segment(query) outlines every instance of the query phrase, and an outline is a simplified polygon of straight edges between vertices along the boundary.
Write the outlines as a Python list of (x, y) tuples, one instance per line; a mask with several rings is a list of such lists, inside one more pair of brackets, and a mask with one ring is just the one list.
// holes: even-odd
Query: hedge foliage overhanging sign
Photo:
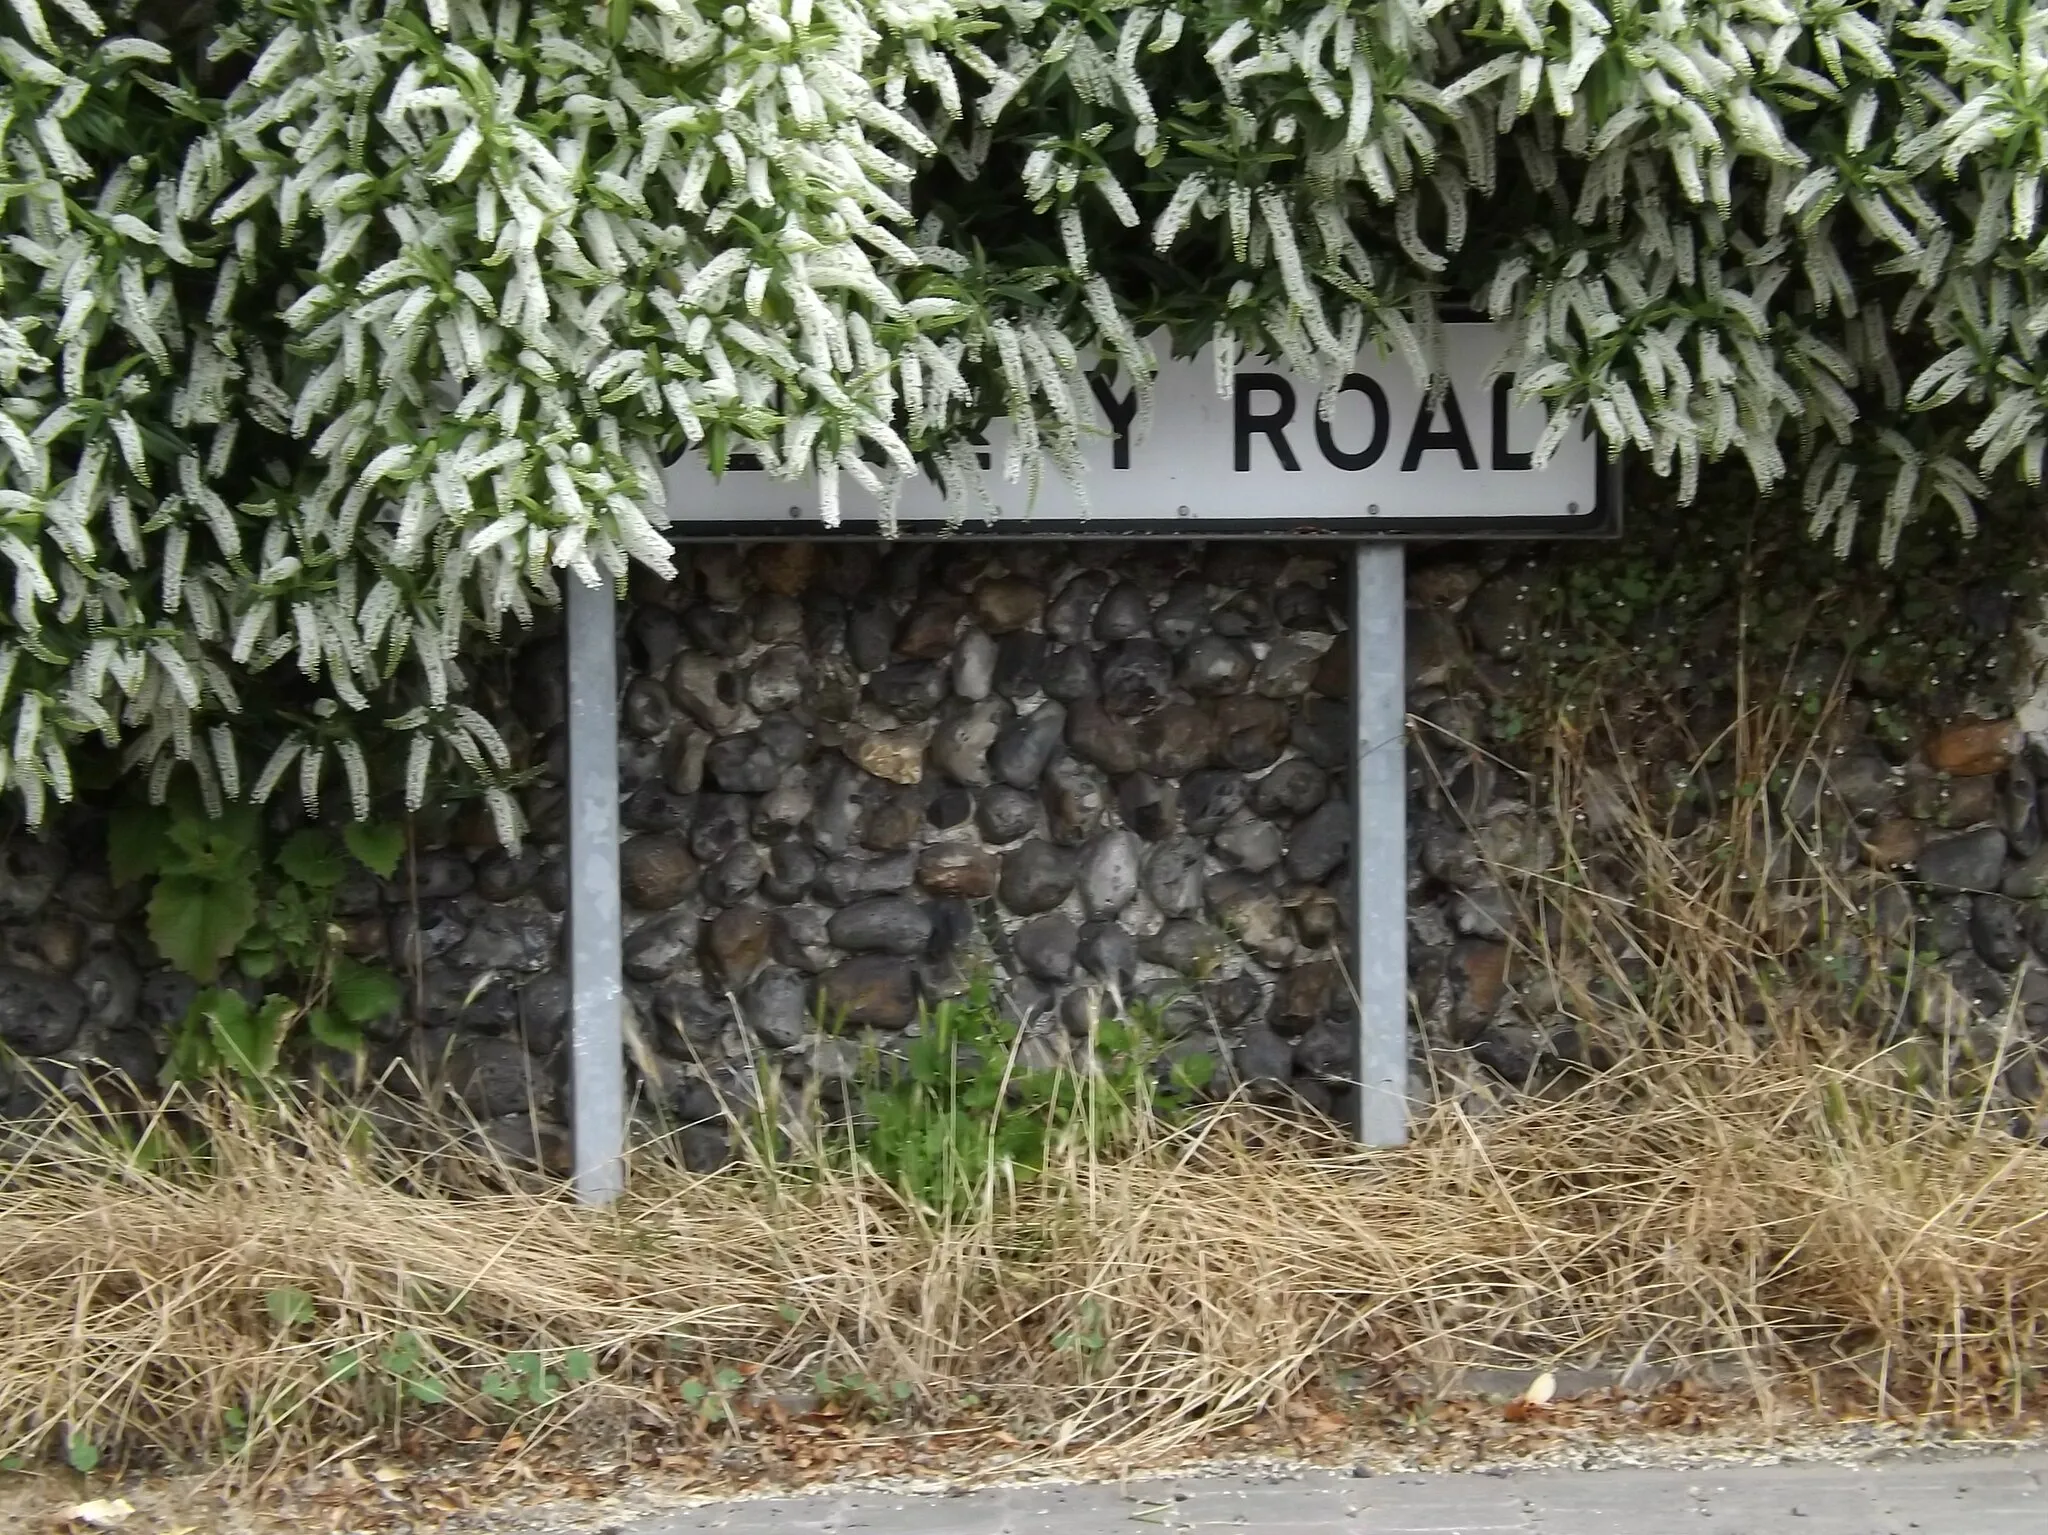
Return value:
[[(1872, 524), (1883, 552), (1934, 502), (1966, 520), (1996, 471), (2038, 477), (2048, 437), (2048, 228), (2048, 13), (2024, 0), (1843, 4), (1830, 0), (1416, 0), (1163, 6), (954, 0), (605, 0), (12, 1), (0, 10), (0, 554), (7, 584), (0, 676), (0, 768), (34, 820), (70, 790), (74, 744), (101, 736), (159, 793), (184, 767), (206, 798), (345, 795), (359, 816), (384, 791), (419, 802), (436, 771), (470, 777), (512, 835), (511, 756), (465, 695), (465, 650), (552, 596), (554, 575), (668, 563), (658, 463), (686, 441), (815, 480), (828, 519), (844, 479), (879, 495), (925, 471), (969, 502), (968, 434), (1009, 414), (1011, 474), (1071, 468), (1081, 443), (1077, 354), (1101, 353), (1141, 386), (1155, 362), (1138, 337), (1162, 327), (1182, 349), (1264, 354), (1331, 382), (1374, 345), (1428, 375), (1445, 302), (1471, 303), (1515, 326), (1509, 366), (1552, 423), (1539, 453), (1586, 411), (1689, 493), (1703, 462), (1739, 453), (1764, 485), (1803, 476), (1814, 530), (1845, 543)], [(408, 736), (387, 786), (362, 742)]]

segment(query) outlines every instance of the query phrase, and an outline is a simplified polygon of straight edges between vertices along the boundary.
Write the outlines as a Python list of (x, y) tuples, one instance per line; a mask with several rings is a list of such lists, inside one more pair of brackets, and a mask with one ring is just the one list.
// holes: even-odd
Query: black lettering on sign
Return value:
[(1092, 391), (1113, 433), (1113, 468), (1120, 470), (1131, 468), (1131, 427), (1135, 417), (1137, 406), (1135, 387), (1130, 390), (1119, 400), (1107, 378), (1099, 373), (1091, 373), (1089, 379)]
[(1433, 426), (1435, 410), (1430, 397), (1425, 393), (1400, 467), (1405, 473), (1417, 470), (1423, 452), (1447, 449), (1457, 451), (1462, 469), (1477, 470), (1478, 463), (1455, 391), (1451, 386), (1445, 385), (1442, 400), (1446, 425), (1440, 430)]
[[(1266, 436), (1282, 468), (1287, 471), (1298, 471), (1301, 466), (1283, 433), (1296, 408), (1296, 396), (1291, 383), (1279, 374), (1263, 373), (1240, 373), (1235, 378), (1234, 401), (1234, 467), (1237, 472), (1248, 472), (1251, 467), (1250, 437), (1256, 433)], [(1279, 407), (1270, 414), (1256, 414), (1253, 409), (1252, 397), (1257, 391), (1278, 396)]]
[[(1377, 382), (1356, 372), (1344, 376), (1335, 393), (1339, 396), (1349, 391), (1364, 395), (1371, 410), (1373, 423), (1370, 439), (1362, 450), (1346, 451), (1335, 443), (1330, 421), (1319, 411), (1315, 423), (1315, 433), (1322, 455), (1333, 467), (1348, 471), (1359, 471), (1369, 468), (1379, 460), (1386, 449), (1390, 432), (1390, 413), (1386, 396)], [(1333, 397), (1331, 404), (1333, 412), (1336, 402)]]
[(1526, 471), (1532, 467), (1532, 453), (1512, 451), (1509, 447), (1509, 413), (1512, 400), (1512, 376), (1503, 375), (1495, 379), (1493, 385), (1491, 466), (1494, 471)]

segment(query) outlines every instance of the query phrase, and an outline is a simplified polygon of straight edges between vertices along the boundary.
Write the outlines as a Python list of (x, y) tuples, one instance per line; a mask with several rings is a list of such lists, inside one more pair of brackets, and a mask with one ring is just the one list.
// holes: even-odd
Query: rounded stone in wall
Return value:
[(990, 633), (999, 635), (1027, 628), (1040, 621), (1046, 610), (1046, 598), (1042, 588), (1032, 581), (1016, 578), (993, 578), (979, 584), (974, 590), (972, 602), (976, 618)]
[(1146, 960), (1183, 974), (1193, 974), (1213, 964), (1225, 949), (1222, 935), (1205, 923), (1187, 917), (1178, 917), (1167, 921), (1137, 944), (1138, 953)]
[[(649, 1014), (663, 1026), (656, 1041), (670, 1053), (688, 1057), (717, 1043), (732, 1020), (731, 1008), (723, 999), (695, 981), (662, 984), (651, 993)], [(529, 1044), (534, 1042), (529, 1028)]]
[(632, 679), (625, 688), (620, 705), (620, 718), (623, 728), (631, 734), (644, 739), (655, 739), (664, 735), (674, 723), (675, 709), (663, 688), (650, 678), (643, 676)]
[(990, 843), (1000, 846), (1014, 842), (1038, 829), (1040, 822), (1040, 804), (1037, 796), (1023, 789), (1000, 784), (983, 791), (978, 797), (975, 818), (977, 827)]
[(847, 960), (821, 975), (815, 989), (817, 1007), (829, 1026), (840, 1028), (873, 1028), (903, 1030), (916, 1018), (918, 993), (915, 970), (910, 960), (886, 955), (861, 955)]
[(1251, 791), (1251, 806), (1263, 817), (1297, 817), (1313, 811), (1328, 797), (1330, 781), (1324, 771), (1304, 757), (1290, 757), (1277, 764), (1256, 782)]
[(947, 668), (935, 661), (911, 661), (895, 663), (871, 675), (866, 684), (866, 692), (877, 704), (903, 722), (918, 722), (931, 718), (950, 691), (950, 678)]
[(745, 717), (738, 678), (728, 666), (711, 656), (688, 650), (677, 657), (665, 681), (670, 698), (685, 714), (716, 736), (737, 730)]
[(1094, 613), (1091, 630), (1094, 639), (1103, 643), (1126, 641), (1150, 634), (1150, 604), (1144, 592), (1135, 585), (1125, 582), (1117, 585), (1106, 594)]
[(1109, 802), (1108, 784), (1098, 771), (1068, 754), (1057, 755), (1045, 773), (1043, 795), (1048, 836), (1061, 845), (1075, 846), (1087, 840), (1100, 827)]
[(1065, 739), (1074, 756), (1113, 775), (1129, 774), (1138, 768), (1141, 755), (1136, 733), (1128, 722), (1111, 713), (1097, 699), (1087, 698), (1075, 703), (1067, 715)]
[(997, 660), (996, 642), (982, 629), (970, 629), (961, 637), (952, 654), (950, 664), (953, 693), (958, 697), (972, 701), (978, 701), (988, 698), (993, 689)]
[(1210, 634), (1195, 639), (1181, 655), (1177, 680), (1188, 692), (1197, 696), (1221, 696), (1242, 691), (1251, 678), (1254, 665), (1252, 658), (1237, 641), (1221, 635)]
[(1279, 864), (1283, 855), (1283, 839), (1280, 830), (1270, 822), (1253, 817), (1242, 817), (1232, 821), (1216, 834), (1215, 845), (1218, 852), (1226, 861), (1254, 873), (1264, 872)]
[[(685, 848), (689, 855), (705, 864), (716, 863), (748, 840), (751, 804), (745, 796), (736, 793), (703, 794), (697, 797)], [(653, 839), (646, 839), (650, 846), (671, 847), (682, 840), (679, 833), (657, 834), (666, 840), (656, 844)], [(628, 851), (644, 839), (634, 838), (625, 845)]]
[(1064, 983), (1073, 975), (1079, 930), (1071, 918), (1055, 913), (1034, 918), (1020, 925), (1011, 938), (1013, 954), (1026, 973), (1053, 984)]
[(1352, 818), (1348, 804), (1336, 801), (1327, 801), (1296, 824), (1288, 839), (1286, 854), (1286, 871), (1292, 879), (1312, 882), (1326, 878), (1344, 864), (1349, 854), (1352, 834)]
[(1098, 570), (1082, 570), (1060, 587), (1046, 611), (1043, 620), (1045, 632), (1061, 645), (1074, 647), (1088, 638), (1095, 615), (1110, 587), (1110, 578)]
[(916, 661), (934, 661), (949, 655), (955, 645), (966, 611), (965, 604), (956, 593), (934, 593), (915, 603), (898, 629), (894, 647), (897, 654)]
[(965, 825), (974, 815), (975, 797), (966, 787), (958, 785), (945, 785), (935, 793), (926, 809), (926, 819), (934, 829), (947, 830)]
[(1169, 696), (1173, 681), (1173, 663), (1171, 654), (1159, 641), (1148, 639), (1129, 639), (1105, 656), (1100, 672), (1102, 697), (1105, 706), (1116, 715), (1135, 716), (1155, 708)]
[(697, 649), (721, 660), (739, 657), (748, 647), (751, 637), (745, 617), (735, 610), (703, 604), (690, 604), (681, 615), (683, 630), (690, 643)]
[(958, 784), (979, 787), (991, 782), (991, 751), (1003, 734), (1009, 709), (1003, 701), (984, 699), (943, 711), (929, 747), (932, 763), (947, 777)]
[(774, 925), (765, 911), (757, 907), (737, 907), (719, 913), (704, 930), (703, 945), (709, 968), (730, 986), (744, 986), (768, 959), (774, 938)]
[(1051, 648), (1048, 652), (1041, 667), (1040, 687), (1048, 698), (1068, 703), (1098, 694), (1099, 686), (1095, 663), (1090, 651), (1078, 645)]
[(805, 651), (795, 644), (778, 644), (762, 652), (747, 668), (745, 695), (750, 706), (759, 713), (768, 714), (795, 708), (805, 700), (811, 686), (811, 662)]
[(105, 1028), (127, 1024), (135, 1018), (143, 977), (133, 961), (117, 947), (96, 947), (71, 975), (71, 981), (84, 999), (84, 1020)]
[(813, 883), (812, 889), (819, 899), (835, 906), (844, 906), (868, 897), (893, 894), (909, 889), (914, 879), (915, 861), (909, 853), (898, 853), (869, 859), (849, 858), (833, 860), (825, 865)]
[(1076, 882), (1084, 911), (1092, 918), (1114, 917), (1129, 905), (1137, 893), (1140, 882), (1140, 849), (1136, 839), (1127, 831), (1113, 830), (1098, 835), (1084, 847), (1076, 863)]
[(1155, 906), (1168, 916), (1184, 916), (1199, 909), (1203, 899), (1206, 851), (1202, 843), (1189, 835), (1171, 837), (1157, 845), (1146, 859), (1143, 877), (1144, 889)]
[(1191, 704), (1169, 703), (1139, 720), (1134, 733), (1144, 771), (1164, 779), (1180, 779), (1204, 767), (1215, 756), (1221, 738), (1214, 719), (1202, 708)]
[(807, 1034), (810, 1017), (810, 987), (805, 978), (793, 970), (771, 965), (754, 978), (739, 1001), (741, 1018), (763, 1044), (772, 1049), (788, 1049), (801, 1043)]
[(829, 920), (828, 933), (833, 944), (848, 951), (914, 955), (922, 951), (931, 935), (932, 923), (929, 913), (913, 901), (897, 896), (883, 896), (857, 901), (835, 912)]
[(1068, 848), (1032, 838), (1003, 856), (998, 889), (1002, 905), (1015, 914), (1027, 916), (1048, 911), (1061, 904), (1075, 887), (1075, 856)]
[(630, 837), (620, 849), (621, 889), (627, 902), (643, 910), (665, 910), (679, 904), (694, 888), (699, 867), (690, 846), (680, 832), (657, 832)]
[(1039, 691), (1048, 645), (1046, 636), (1030, 631), (1017, 631), (1001, 637), (996, 646), (992, 684), (996, 691), (1014, 700), (1025, 698)]
[(1125, 776), (1117, 784), (1117, 807), (1124, 825), (1149, 842), (1155, 842), (1173, 834), (1180, 824), (1180, 790), (1172, 781), (1160, 781), (1148, 774), (1138, 773)]
[(760, 889), (769, 900), (786, 903), (798, 900), (808, 893), (822, 869), (822, 860), (806, 845), (793, 839), (785, 839), (774, 844), (769, 850), (768, 865)]
[(1012, 720), (1000, 728), (988, 755), (988, 766), (995, 779), (1016, 789), (1031, 789), (1038, 784), (1065, 737), (1067, 722), (1066, 706), (1050, 700), (1031, 713)]
[(1288, 744), (1290, 723), (1288, 710), (1277, 701), (1250, 694), (1239, 694), (1218, 701), (1215, 717), (1222, 740), (1217, 752), (1222, 764), (1246, 772), (1260, 772), (1280, 759)]
[(1214, 876), (1203, 884), (1203, 898), (1216, 922), (1242, 946), (1267, 965), (1286, 965), (1295, 958), (1297, 946), (1284, 904), (1265, 877), (1234, 869)]
[(553, 960), (557, 945), (557, 923), (549, 913), (513, 906), (486, 906), (469, 922), (464, 939), (450, 951), (451, 960), (472, 971), (493, 970), (531, 972), (545, 969)]
[(0, 1042), (29, 1059), (51, 1055), (68, 1047), (78, 1033), (87, 1011), (87, 996), (68, 979), (41, 974), (13, 965), (0, 965)]
[(900, 852), (912, 846), (924, 832), (926, 795), (913, 788), (906, 788), (869, 805), (860, 821), (859, 844), (870, 851), (886, 853)]
[(1292, 638), (1282, 638), (1273, 642), (1259, 663), (1252, 681), (1253, 689), (1262, 696), (1277, 699), (1297, 698), (1310, 692), (1323, 661), (1323, 649)]
[(928, 846), (918, 855), (917, 880), (922, 887), (938, 895), (969, 900), (985, 899), (996, 892), (1001, 863), (995, 854), (980, 846), (962, 842), (948, 842)]
[(1181, 650), (1209, 630), (1213, 597), (1206, 584), (1186, 581), (1177, 584), (1165, 602), (1153, 614), (1152, 626), (1155, 637), (1172, 649)]
[(1127, 988), (1136, 977), (1140, 958), (1137, 942), (1129, 931), (1116, 920), (1099, 919), (1084, 924), (1079, 931), (1075, 959), (1081, 969), (1107, 983)]
[(471, 1114), (482, 1119), (552, 1108), (557, 1096), (552, 1076), (540, 1069), (521, 1045), (509, 1039), (476, 1038), (457, 1044), (446, 1060), (446, 1080)]

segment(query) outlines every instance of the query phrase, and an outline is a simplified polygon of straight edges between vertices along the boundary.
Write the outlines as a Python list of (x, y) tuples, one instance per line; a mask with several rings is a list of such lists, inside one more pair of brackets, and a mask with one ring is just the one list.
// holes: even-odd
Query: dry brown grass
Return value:
[[(1528, 1100), (1480, 1125), (1447, 1104), (1405, 1151), (1367, 1155), (1219, 1120), (1128, 1161), (1071, 1164), (966, 1222), (932, 1225), (861, 1179), (772, 1180), (744, 1171), (706, 1178), (646, 1169), (617, 1215), (587, 1215), (555, 1199), (396, 1178), (309, 1130), (290, 1151), (244, 1115), (222, 1111), (209, 1126), (215, 1165), (203, 1180), (65, 1154), (16, 1175), (0, 1207), (0, 1443), (20, 1451), (78, 1431), (98, 1444), (193, 1457), (232, 1448), (232, 1409), (246, 1415), (255, 1451), (297, 1454), (395, 1425), (400, 1388), (372, 1368), (353, 1382), (323, 1383), (323, 1366), (345, 1348), (376, 1352), (411, 1332), (457, 1413), (491, 1414), (475, 1383), (512, 1350), (593, 1350), (601, 1370), (587, 1403), (730, 1362), (907, 1384), (942, 1402), (968, 1392), (1057, 1436), (1162, 1446), (1281, 1403), (1342, 1361), (1415, 1366), (1659, 1357), (1739, 1363), (1763, 1385), (1806, 1366), (1853, 1359), (1899, 1409), (1940, 1412), (2017, 1400), (2048, 1356), (2047, 1152), (1932, 1111), (1864, 1072), (1770, 1051), (1749, 1058), (1669, 1056), (1555, 1101)], [(288, 1286), (312, 1297), (316, 1320), (290, 1326), (265, 1301)]]
[[(1462, 1365), (1715, 1360), (1769, 1390), (1806, 1370), (1846, 1367), (1892, 1410), (1940, 1414), (2019, 1406), (2048, 1362), (2048, 1149), (2014, 1135), (1991, 1076), (1938, 1093), (1879, 1038), (1844, 1027), (1826, 993), (1757, 981), (1784, 960), (1787, 912), (1856, 905), (1826, 856), (1758, 877), (1776, 856), (1765, 808), (1746, 802), (1683, 837), (1638, 800), (1627, 869), (1569, 844), (1520, 885), (1545, 942), (1527, 953), (1563, 1008), (1619, 1053), (1611, 1068), (1515, 1095), (1447, 1091), (1406, 1150), (1366, 1154), (1230, 1110), (1115, 1161), (1072, 1156), (1039, 1180), (992, 1191), (978, 1216), (938, 1223), (862, 1176), (745, 1167), (697, 1178), (650, 1153), (618, 1211), (588, 1214), (448, 1147), (398, 1153), (331, 1113), (300, 1113), (283, 1127), (224, 1102), (181, 1106), (205, 1160), (142, 1157), (79, 1115), (0, 1166), (0, 1453), (46, 1454), (74, 1433), (113, 1453), (299, 1461), (400, 1422), (503, 1418), (477, 1385), (513, 1351), (591, 1351), (597, 1378), (540, 1415), (556, 1422), (603, 1401), (673, 1399), (676, 1380), (743, 1363), (770, 1379), (831, 1375), (909, 1386), (928, 1404), (978, 1397), (989, 1412), (1054, 1440), (1156, 1452), (1288, 1401), (1340, 1365), (1435, 1371)], [(375, 1356), (415, 1337), (433, 1406), (412, 1402)], [(1576, 793), (1577, 752), (1562, 756), (1550, 781), (1567, 808)], [(1620, 924), (1640, 954), (1636, 971), (1594, 932)], [(277, 1296), (309, 1297), (311, 1321), (274, 1314)], [(1761, 731), (1740, 752), (1785, 751), (1786, 733)], [(368, 1361), (351, 1380), (327, 1378), (347, 1350)]]

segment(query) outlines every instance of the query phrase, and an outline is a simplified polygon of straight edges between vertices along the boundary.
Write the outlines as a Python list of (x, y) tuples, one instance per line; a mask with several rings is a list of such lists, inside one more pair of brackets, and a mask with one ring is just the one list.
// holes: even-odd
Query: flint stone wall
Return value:
[[(1044, 1058), (1096, 1013), (1135, 1000), (1154, 1010), (1180, 1051), (1214, 1053), (1260, 1092), (1349, 1117), (1354, 1014), (1343, 972), (1350, 826), (1346, 553), (1330, 546), (1174, 543), (693, 545), (672, 584), (637, 579), (620, 614), (622, 867), (632, 1062), (642, 1110), (683, 1125), (690, 1158), (707, 1166), (723, 1156), (719, 1095), (746, 1095), (768, 1061), (791, 1091), (847, 1077), (860, 1046), (914, 1029), (920, 1007), (991, 972)], [(1557, 832), (1532, 805), (1496, 705), (1547, 659), (1533, 592), (1546, 576), (1522, 557), (1418, 553), (1409, 590), (1411, 979), (1426, 1048), (1508, 1084), (1583, 1053), (1576, 1026), (1535, 976), (1516, 976), (1510, 939), (1529, 909), (1494, 871), (1545, 863)], [(457, 1095), (507, 1149), (560, 1167), (568, 1091), (561, 947), (565, 679), (559, 641), (544, 632), (476, 682), (539, 775), (525, 796), (531, 836), (517, 854), (494, 847), (482, 817), (437, 810), (417, 824), (418, 855), (390, 882), (353, 882), (340, 903), (350, 952), (392, 964), (406, 979), (405, 1013), (376, 1025), (372, 1071), (402, 1056)], [(1814, 772), (1806, 810), (1854, 827), (1843, 866), (1895, 941), (1935, 952), (1958, 990), (1991, 1017), (2019, 986), (2025, 1027), (2048, 1035), (2048, 908), (2040, 780), (2048, 759), (2004, 720), (1963, 721), (1915, 746), (1879, 738), (1854, 700)], [(0, 846), (0, 1040), (75, 1086), (95, 1060), (148, 1079), (193, 988), (154, 958), (131, 892), (108, 882), (102, 829), (87, 809), (44, 840), (17, 831)], [(1673, 681), (1673, 705), (1707, 715), (1728, 709), (1735, 685), (1725, 657), (1696, 656)], [(1628, 773), (1669, 780), (1668, 762), (1595, 770), (1574, 831), (1606, 836)], [(1985, 652), (2014, 645), (2011, 605), (1976, 625)], [(0, 1076), (0, 1112), (28, 1113), (34, 1096), (21, 1078)]]

